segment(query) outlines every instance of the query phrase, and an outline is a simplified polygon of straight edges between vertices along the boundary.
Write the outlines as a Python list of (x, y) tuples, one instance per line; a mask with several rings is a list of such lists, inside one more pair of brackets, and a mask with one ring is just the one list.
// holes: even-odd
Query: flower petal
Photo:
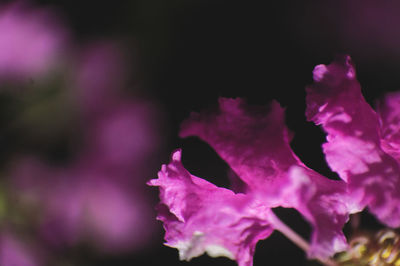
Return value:
[(281, 200), (288, 207), (294, 208), (302, 214), (309, 222), (312, 226), (313, 231), (311, 237), (311, 243), (309, 253), (309, 257), (325, 258), (330, 256), (347, 248), (347, 244), (346, 239), (342, 231), (343, 226), (348, 220), (349, 209), (353, 206), (347, 205), (348, 197), (344, 184), (338, 181), (330, 180), (307, 168), (299, 166), (293, 166), (289, 171), (289, 176), (290, 182), (287, 182), (282, 189)]
[(236, 260), (240, 266), (251, 266), (256, 243), (261, 239), (266, 238), (274, 231), (268, 221), (271, 210), (245, 194), (237, 194), (227, 189), (218, 187), (202, 179), (191, 175), (183, 166), (180, 159), (182, 151), (178, 150), (173, 153), (171, 162), (167, 165), (163, 165), (158, 178), (150, 181), (149, 185), (160, 187), (160, 193), (161, 203), (158, 208), (158, 219), (164, 222), (166, 245), (179, 249), (180, 260), (189, 260), (206, 252), (212, 257), (223, 256)]
[[(289, 133), (284, 123), (284, 111), (275, 101), (269, 107), (247, 106), (242, 99), (227, 99), (221, 98), (219, 110), (211, 112), (194, 113), (182, 126), (181, 137), (197, 136), (212, 146), (216, 151), (231, 167), (241, 180), (246, 183), (246, 193), (255, 195), (269, 207), (276, 207), (281, 206), (298, 210), (313, 226), (312, 241), (308, 256), (315, 257), (325, 257), (330, 256), (346, 247), (346, 242), (341, 230), (348, 217), (348, 206), (345, 200), (347, 195), (345, 182), (329, 180), (306, 167), (292, 151), (289, 144)], [(329, 211), (324, 208), (330, 206)]]
[(235, 99), (219, 98), (219, 110), (215, 112), (192, 113), (190, 118), (183, 122), (180, 134), (180, 137), (197, 136), (214, 148), (215, 151), (226, 161), (235, 172), (247, 185), (249, 191), (257, 191), (261, 188), (269, 189), (264, 184), (271, 185), (287, 172), (292, 165), (298, 163), (288, 145), (289, 134), (284, 124), (284, 111), (277, 102), (272, 102), (271, 107), (253, 106), (249, 106), (240, 98)]
[(361, 94), (361, 88), (355, 77), (355, 70), (349, 56), (343, 56), (327, 66), (321, 64), (314, 69), (314, 79), (315, 83), (307, 88), (307, 107), (306, 114), (308, 119), (319, 125), (327, 132), (327, 142), (322, 146), (327, 161), (332, 170), (337, 172), (341, 178), (347, 182), (354, 201), (361, 208), (368, 206), (371, 212), (375, 214), (382, 222), (390, 226), (400, 226), (400, 185), (399, 166), (395, 159), (382, 149), (380, 135), (380, 125), (375, 111), (370, 107)]
[(398, 161), (400, 161), (400, 92), (394, 92), (386, 95), (383, 100), (379, 101), (377, 105), (377, 112), (379, 116), (381, 135), (381, 141), (382, 149), (387, 153), (394, 157)]

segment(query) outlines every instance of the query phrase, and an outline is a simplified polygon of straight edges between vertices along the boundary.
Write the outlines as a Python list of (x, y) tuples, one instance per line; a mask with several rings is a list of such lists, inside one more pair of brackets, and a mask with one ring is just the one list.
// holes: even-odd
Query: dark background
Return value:
[[(394, 1), (336, 1), (285, 1), (157, 0), (103, 1), (39, 0), (40, 4), (56, 6), (80, 41), (105, 38), (115, 38), (124, 40), (135, 56), (134, 79), (146, 92), (163, 107), (166, 123), (167, 148), (159, 161), (160, 165), (169, 161), (169, 152), (178, 147), (183, 147), (185, 166), (195, 175), (203, 177), (221, 186), (227, 186), (226, 174), (227, 166), (207, 145), (195, 139), (182, 140), (178, 138), (179, 123), (192, 111), (198, 111), (216, 103), (218, 97), (245, 97), (250, 103), (265, 104), (275, 98), (287, 109), (287, 125), (295, 133), (292, 148), (308, 166), (331, 178), (335, 178), (325, 163), (320, 146), (324, 139), (322, 131), (304, 119), (305, 85), (312, 83), (312, 70), (315, 65), (323, 63), (328, 64), (336, 54), (345, 53), (352, 55), (365, 98), (371, 103), (386, 92), (396, 90), (400, 87), (400, 49), (399, 4)], [(145, 252), (113, 258), (94, 258), (98, 265), (236, 265), (225, 258), (213, 259), (203, 256), (188, 263), (179, 261), (177, 251), (163, 246), (161, 230), (160, 237), (153, 248)], [(255, 259), (255, 265), (310, 265), (303, 252), (293, 245), (278, 233), (274, 233), (270, 238), (258, 244)], [(309, 233), (308, 225), (293, 211), (279, 210), (280, 217), (306, 237)]]

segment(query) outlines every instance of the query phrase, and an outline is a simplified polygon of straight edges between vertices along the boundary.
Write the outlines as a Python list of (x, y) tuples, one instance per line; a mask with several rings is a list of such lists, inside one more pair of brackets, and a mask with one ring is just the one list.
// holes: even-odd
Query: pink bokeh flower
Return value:
[(75, 63), (72, 70), (73, 74), (71, 78), (71, 92), (73, 92), (73, 99), (78, 105), (82, 113), (85, 117), (89, 116), (98, 115), (106, 109), (117, 105), (121, 97), (121, 88), (124, 88), (127, 78), (127, 73), (129, 73), (129, 68), (125, 58), (124, 49), (121, 44), (107, 40), (96, 41), (86, 45), (77, 52)]
[(56, 247), (69, 246), (84, 242), (101, 251), (115, 253), (140, 249), (148, 244), (153, 233), (153, 227), (151, 223), (151, 213), (148, 207), (148, 196), (137, 188), (125, 187), (115, 181), (113, 176), (108, 176), (95, 169), (84, 169), (70, 172), (59, 170), (59, 176), (52, 174), (52, 178), (58, 181), (45, 180), (52, 190), (43, 190), (41, 202), (45, 204), (42, 208), (42, 221), (40, 225), (40, 232), (46, 241)]
[(137, 169), (144, 168), (142, 163), (147, 160), (160, 145), (159, 136), (157, 130), (157, 124), (151, 121), (157, 121), (158, 116), (157, 111), (157, 107), (153, 104), (144, 100), (132, 100), (128, 101), (119, 99), (116, 104), (96, 118), (92, 118), (91, 125), (86, 127), (85, 141), (86, 143), (85, 151), (82, 155), (86, 157), (94, 157), (97, 164), (107, 167)]
[(156, 229), (151, 210), (151, 196), (143, 189), (148, 170), (145, 164), (157, 149), (152, 145), (146, 144), (146, 141), (157, 143), (157, 136), (153, 131), (147, 119), (145, 109), (138, 104), (138, 108), (131, 107), (121, 112), (112, 113), (103, 120), (99, 120), (100, 126), (86, 128), (88, 135), (95, 133), (93, 137), (85, 141), (76, 157), (71, 162), (60, 165), (52, 165), (48, 162), (34, 157), (24, 157), (13, 162), (15, 166), (10, 174), (16, 193), (25, 206), (32, 206), (37, 209), (39, 233), (46, 242), (54, 247), (72, 246), (80, 243), (86, 243), (100, 251), (114, 253), (140, 250), (150, 244)]
[(17, 80), (31, 78), (41, 75), (49, 71), (52, 66), (56, 63), (56, 60), (67, 44), (67, 33), (64, 28), (60, 25), (55, 16), (47, 9), (32, 8), (26, 3), (22, 1), (18, 1), (10, 4), (1, 4), (0, 10), (0, 78)]
[(38, 228), (40, 238), (49, 246), (62, 249), (83, 243), (98, 251), (112, 253), (140, 251), (153, 241), (157, 222), (152, 218), (151, 197), (146, 189), (145, 182), (150, 173), (152, 158), (160, 148), (160, 141), (158, 116), (159, 112), (156, 104), (138, 97), (129, 96), (125, 91), (126, 75), (125, 58), (119, 47), (112, 42), (101, 41), (88, 44), (82, 51), (75, 54), (77, 58), (70, 58), (70, 71), (67, 79), (69, 87), (66, 93), (71, 101), (65, 110), (77, 113), (74, 130), (76, 135), (70, 139), (74, 151), (65, 162), (55, 165), (36, 156), (23, 156), (13, 162), (9, 175), (17, 198), (26, 206), (30, 206), (38, 211), (35, 223)]
[(27, 243), (25, 243), (19, 239), (9, 232), (5, 231), (4, 227), (0, 233), (0, 265), (5, 266), (38, 266), (42, 265), (37, 255), (32, 246)]

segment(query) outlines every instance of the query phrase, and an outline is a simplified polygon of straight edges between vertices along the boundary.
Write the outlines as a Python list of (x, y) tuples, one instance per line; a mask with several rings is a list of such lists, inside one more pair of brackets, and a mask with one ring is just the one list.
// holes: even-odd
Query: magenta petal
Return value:
[(342, 179), (348, 182), (349, 189), (352, 194), (352, 200), (362, 208), (366, 206), (384, 223), (390, 226), (400, 226), (400, 182), (398, 162), (382, 149), (380, 135), (380, 125), (375, 111), (370, 107), (361, 94), (361, 88), (355, 77), (355, 70), (349, 56), (345, 56), (338, 59), (328, 66), (320, 65), (314, 69), (314, 77), (315, 83), (307, 88), (307, 107), (306, 114), (308, 119), (319, 125), (327, 132), (327, 142), (322, 146), (327, 161), (332, 170), (336, 171)]
[(342, 231), (343, 226), (348, 220), (349, 210), (353, 207), (348, 204), (348, 197), (345, 185), (339, 181), (330, 180), (307, 168), (299, 166), (292, 166), (288, 173), (289, 179), (280, 189), (281, 206), (294, 208), (304, 216), (311, 225), (313, 230), (311, 237), (310, 249), (307, 255), (312, 258), (324, 258), (329, 257), (338, 252), (345, 250), (347, 247), (346, 239)]
[[(309, 252), (309, 257), (328, 257), (339, 251), (343, 250), (347, 245), (341, 230), (348, 217), (348, 206), (345, 200), (347, 195), (345, 182), (329, 180), (309, 169), (298, 159), (289, 146), (289, 134), (284, 122), (284, 111), (275, 101), (269, 107), (249, 106), (241, 99), (228, 99), (220, 98), (219, 110), (214, 112), (203, 112), (199, 114), (194, 113), (182, 126), (181, 137), (197, 136), (211, 145), (220, 156), (227, 162), (237, 175), (246, 185), (246, 193), (253, 195), (270, 207), (276, 207), (281, 206), (298, 210), (313, 226), (312, 240)], [(325, 209), (328, 205), (331, 209)]]
[(270, 209), (244, 194), (236, 194), (227, 189), (218, 187), (202, 179), (191, 175), (183, 166), (180, 159), (181, 151), (179, 150), (173, 153), (171, 162), (167, 165), (163, 165), (158, 178), (150, 181), (150, 185), (160, 187), (160, 193), (161, 203), (159, 207), (158, 219), (164, 222), (166, 245), (179, 249), (180, 259), (189, 260), (206, 252), (213, 257), (224, 256), (236, 260), (240, 266), (252, 266), (253, 256), (256, 244), (259, 240), (267, 237), (271, 234), (273, 229), (269, 222)]
[(400, 161), (400, 92), (394, 92), (386, 95), (384, 99), (378, 102), (377, 107), (377, 111), (379, 116), (381, 128), (381, 141), (382, 149), (387, 153), (394, 157), (398, 161)]
[(280, 174), (287, 172), (292, 165), (298, 164), (297, 160), (293, 155), (288, 144), (289, 135), (284, 123), (284, 111), (277, 102), (273, 102), (270, 107), (253, 106), (249, 106), (240, 98), (235, 99), (219, 98), (219, 110), (215, 112), (192, 113), (190, 118), (183, 122), (180, 137), (197, 136), (209, 144), (230, 166), (235, 172), (247, 185), (250, 191), (257, 191), (261, 188), (266, 188), (266, 182), (270, 185), (279, 179)]

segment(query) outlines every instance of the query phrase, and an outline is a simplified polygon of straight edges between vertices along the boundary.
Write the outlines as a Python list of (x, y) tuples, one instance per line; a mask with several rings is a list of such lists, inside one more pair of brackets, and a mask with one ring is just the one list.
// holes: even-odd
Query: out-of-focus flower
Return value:
[(48, 71), (58, 58), (66, 45), (67, 34), (63, 27), (61, 27), (55, 17), (46, 9), (33, 9), (27, 3), (18, 1), (10, 4), (4, 4), (0, 6), (0, 78), (17, 80), (31, 78), (41, 75)]
[(123, 49), (117, 44), (111, 42), (101, 41), (87, 46), (83, 51), (82, 59), (79, 58), (78, 67), (75, 73), (71, 93), (77, 104), (84, 130), (84, 146), (80, 155), (85, 163), (92, 159), (91, 163), (100, 165), (105, 168), (117, 168), (140, 172), (144, 169), (143, 164), (160, 145), (158, 130), (159, 113), (156, 104), (146, 100), (127, 95), (124, 91), (126, 84), (126, 72), (129, 68), (124, 60)]
[(148, 227), (152, 217), (147, 202), (147, 196), (137, 188), (127, 188), (114, 181), (112, 176), (107, 176), (98, 171), (89, 172), (88, 169), (83, 169), (83, 173), (78, 171), (69, 173), (61, 170), (58, 177), (53, 175), (52, 178), (58, 178), (58, 182), (45, 181), (51, 186), (52, 190), (43, 190), (42, 203), (47, 202), (42, 208), (41, 234), (48, 242), (56, 246), (72, 245), (84, 242), (102, 251), (113, 252), (123, 252), (144, 246), (148, 243), (152, 234), (152, 226)]
[[(70, 259), (64, 256), (77, 246), (83, 245), (92, 251), (116, 253), (140, 251), (155, 239), (156, 223), (152, 216), (152, 199), (145, 182), (152, 172), (152, 159), (160, 148), (160, 128), (157, 103), (132, 95), (133, 91), (128, 91), (128, 74), (132, 74), (127, 59), (128, 54), (121, 42), (114, 40), (95, 41), (83, 46), (69, 43), (68, 32), (59, 24), (57, 14), (48, 9), (35, 8), (23, 1), (0, 5), (0, 78), (6, 86), (34, 86), (36, 90), (25, 90), (21, 93), (6, 95), (4, 101), (13, 100), (7, 110), (12, 109), (11, 125), (8, 129), (12, 134), (19, 129), (24, 129), (22, 140), (33, 144), (34, 148), (46, 146), (43, 150), (20, 149), (30, 150), (29, 154), (10, 155), (8, 172), (4, 176), (7, 200), (0, 203), (6, 206), (0, 210), (1, 225), (5, 224), (17, 232), (22, 232), (38, 246), (51, 251), (44, 256), (46, 262), (56, 261), (63, 264)], [(45, 265), (35, 261), (36, 251), (14, 238), (1, 235), (0, 266), (28, 266)], [(40, 82), (20, 82), (40, 78)], [(81, 264), (72, 259), (73, 265)]]
[[(160, 187), (160, 202), (158, 219), (165, 223), (167, 245), (178, 248), (182, 259), (187, 259), (205, 252), (235, 259), (241, 266), (251, 265), (255, 242), (268, 236), (274, 229), (286, 233), (270, 209), (276, 207), (295, 208), (313, 226), (310, 246), (306, 248), (310, 257), (322, 259), (346, 249), (347, 245), (342, 229), (350, 214), (358, 212), (367, 207), (383, 223), (392, 227), (400, 227), (400, 198), (399, 143), (398, 132), (400, 117), (400, 94), (390, 94), (379, 104), (379, 115), (367, 104), (363, 97), (355, 75), (355, 70), (348, 56), (343, 56), (327, 66), (319, 65), (314, 68), (314, 84), (307, 88), (307, 118), (324, 128), (327, 133), (327, 142), (322, 147), (331, 170), (337, 172), (343, 180), (335, 181), (324, 177), (305, 166), (289, 147), (290, 135), (284, 124), (283, 109), (274, 101), (268, 108), (256, 106), (247, 106), (242, 99), (220, 99), (219, 109), (194, 114), (182, 124), (181, 137), (197, 136), (209, 144), (232, 168), (236, 194), (214, 186), (204, 180), (191, 176), (180, 163), (180, 151), (174, 153), (170, 164), (162, 166), (158, 179), (151, 180), (148, 184)], [(239, 237), (230, 235), (242, 235), (251, 232), (251, 242), (247, 242)], [(244, 246), (247, 252), (244, 260), (240, 251)], [(238, 201), (242, 203), (240, 211), (236, 208)]]
[(8, 232), (2, 231), (0, 234), (0, 265), (5, 266), (38, 266), (42, 265), (39, 261), (32, 249), (29, 245), (20, 241)]
[(155, 105), (145, 101), (130, 101), (120, 100), (117, 104), (104, 113), (97, 119), (93, 119), (93, 126), (86, 128), (86, 141), (87, 147), (84, 156), (89, 157), (95, 157), (96, 163), (106, 167), (121, 167), (138, 170), (143, 167), (142, 163), (156, 150), (159, 145), (159, 138), (157, 130), (157, 125), (151, 121), (157, 121), (157, 109)]
[[(62, 247), (85, 243), (102, 251), (117, 253), (143, 248), (150, 243), (156, 227), (151, 214), (150, 196), (143, 191), (146, 177), (152, 174), (148, 170), (149, 161), (159, 147), (159, 141), (157, 117), (158, 113), (157, 108), (153, 103), (136, 98), (132, 99), (124, 95), (122, 82), (125, 78), (123, 74), (123, 57), (117, 47), (109, 43), (102, 42), (90, 45), (90, 49), (85, 49), (83, 59), (77, 59), (78, 71), (72, 66), (71, 90), (67, 91), (73, 100), (72, 107), (78, 112), (80, 139), (75, 156), (67, 163), (56, 166), (36, 158), (24, 158), (14, 163), (15, 167), (10, 175), (21, 198), (25, 198), (28, 203), (38, 208), (40, 233), (45, 240), (55, 247)], [(91, 101), (92, 96), (95, 100)]]
[(129, 68), (125, 62), (124, 54), (122, 45), (108, 41), (97, 41), (86, 46), (78, 53), (76, 65), (74, 65), (72, 70), (74, 74), (71, 81), (72, 92), (74, 93), (73, 97), (75, 101), (79, 106), (83, 115), (88, 116), (98, 115), (105, 110), (117, 104), (121, 97), (121, 90), (126, 84), (126, 78)]

